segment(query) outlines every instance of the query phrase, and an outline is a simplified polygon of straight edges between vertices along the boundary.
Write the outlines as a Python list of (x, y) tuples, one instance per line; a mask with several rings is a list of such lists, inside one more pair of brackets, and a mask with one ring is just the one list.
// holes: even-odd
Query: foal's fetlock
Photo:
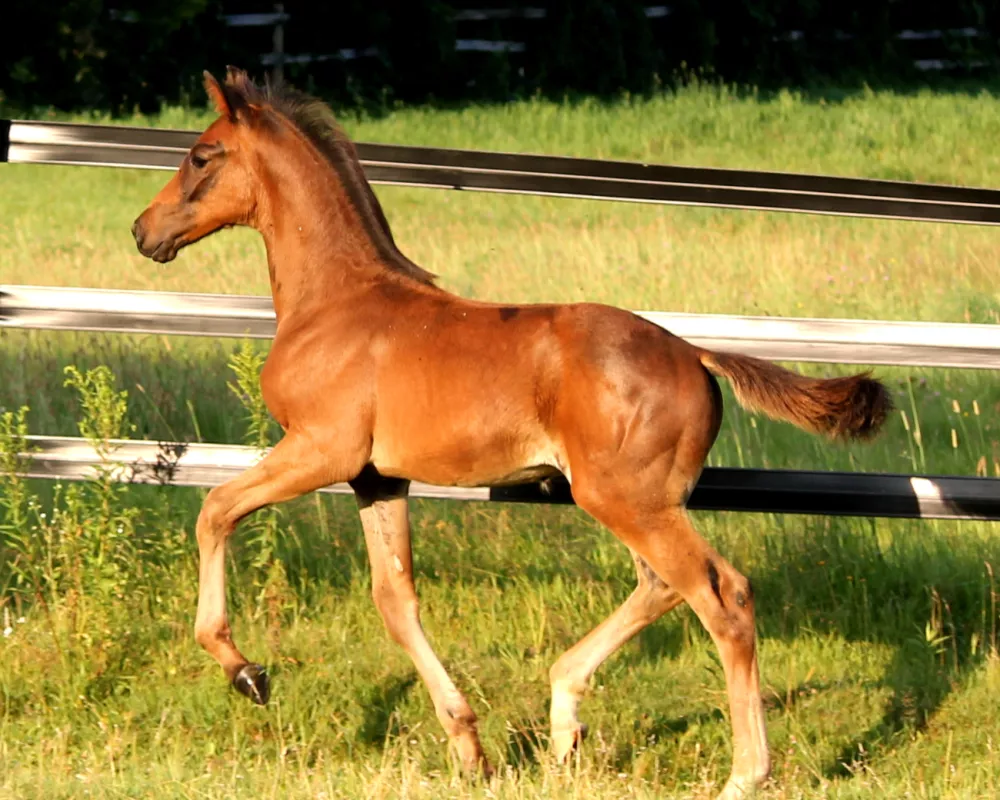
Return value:
[(256, 704), (263, 706), (268, 702), (270, 692), (269, 681), (265, 668), (259, 664), (247, 663), (232, 677), (231, 681), (234, 688), (239, 692), (250, 699)]
[(731, 776), (718, 796), (715, 800), (750, 800), (754, 795), (758, 788), (767, 781), (767, 774), (761, 777), (741, 777)]
[(463, 774), (472, 777), (479, 777), (490, 778), (494, 771), (484, 753), (475, 728), (461, 731), (461, 732), (451, 737), (450, 743), (459, 761)]
[(493, 774), (493, 770), (485, 756), (479, 739), (477, 726), (478, 720), (471, 708), (464, 701), (451, 704), (439, 711), (439, 718), (449, 738), (450, 746), (458, 758), (463, 773), (473, 776), (478, 775), (488, 777)]
[(551, 748), (554, 756), (559, 763), (565, 763), (577, 750), (585, 739), (589, 730), (586, 724), (578, 722), (573, 726), (568, 728), (554, 728), (551, 732)]
[(586, 685), (572, 677), (566, 677), (558, 663), (550, 670), (551, 690), (552, 694), (550, 714), (551, 734), (551, 749), (557, 761), (564, 762), (584, 740), (589, 729), (577, 719), (577, 708), (586, 691)]
[(769, 780), (770, 772), (770, 759), (766, 752), (750, 766), (744, 765), (742, 771), (738, 772), (734, 769), (723, 789), (718, 796), (717, 800), (749, 800), (759, 788)]

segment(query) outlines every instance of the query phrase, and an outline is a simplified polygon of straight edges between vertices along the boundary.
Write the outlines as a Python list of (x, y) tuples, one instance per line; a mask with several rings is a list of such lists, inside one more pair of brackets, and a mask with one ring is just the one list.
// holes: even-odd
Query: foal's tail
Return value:
[(729, 379), (739, 404), (773, 418), (789, 422), (808, 431), (825, 435), (835, 439), (866, 439), (876, 434), (892, 408), (892, 400), (886, 387), (867, 372), (851, 376), (828, 379), (809, 378), (769, 362), (743, 355), (699, 350), (699, 360), (711, 374)]

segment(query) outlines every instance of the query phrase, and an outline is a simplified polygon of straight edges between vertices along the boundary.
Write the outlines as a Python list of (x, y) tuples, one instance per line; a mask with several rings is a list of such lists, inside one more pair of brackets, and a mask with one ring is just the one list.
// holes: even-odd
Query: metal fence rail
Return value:
[[(1000, 480), (983, 478), (720, 468), (706, 468), (688, 504), (691, 509), (932, 519), (1000, 520)], [(86, 440), (70, 437), (29, 437), (31, 452), (24, 454), (27, 477), (83, 481), (95, 477), (98, 465), (114, 466), (114, 476), (120, 481), (178, 486), (215, 486), (235, 476), (259, 460), (263, 452), (243, 446), (120, 441), (104, 462)], [(413, 497), (459, 500), (572, 504), (572, 499), (566, 480), (557, 479), (539, 484), (486, 488), (455, 488), (413, 483), (410, 490)], [(320, 491), (350, 493), (346, 484), (336, 484)]]
[[(802, 174), (690, 167), (547, 156), (359, 143), (358, 151), (368, 179), (374, 183), (609, 200), (993, 225), (1000, 224), (1000, 190)], [(0, 162), (175, 169), (198, 134), (184, 131), (59, 123), (0, 120)]]
[[(1000, 362), (1000, 326), (993, 325), (707, 315), (640, 310), (638, 314), (697, 345), (711, 349), (738, 352), (774, 360), (936, 367), (995, 369)], [(132, 333), (198, 335), (224, 337), (273, 338), (276, 325), (270, 297), (0, 285), (0, 327)]]

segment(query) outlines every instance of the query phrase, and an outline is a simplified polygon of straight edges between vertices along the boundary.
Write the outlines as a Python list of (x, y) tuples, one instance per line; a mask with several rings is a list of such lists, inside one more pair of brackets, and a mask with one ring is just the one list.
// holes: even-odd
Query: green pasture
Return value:
[[(310, 497), (256, 516), (235, 536), (230, 600), (236, 640), (274, 674), (273, 703), (257, 709), (226, 688), (220, 671), (192, 640), (197, 568), (193, 529), (202, 491), (95, 484), (57, 487), (7, 478), (0, 502), (0, 798), (152, 797), (593, 798), (711, 797), (729, 774), (730, 738), (721, 665), (695, 617), (683, 607), (641, 635), (599, 672), (581, 714), (592, 732), (573, 766), (560, 768), (547, 756), (547, 670), (557, 656), (612, 611), (633, 587), (632, 561), (614, 538), (575, 509), (414, 501), (415, 560), (427, 634), (479, 715), (486, 751), (500, 768), (493, 783), (468, 782), (449, 763), (432, 707), (408, 660), (387, 638), (371, 601), (360, 524), (348, 498)], [(1000, 779), (1000, 663), (997, 658), (999, 538), (987, 524), (696, 513), (697, 526), (755, 585), (774, 778), (760, 797), (995, 797)], [(602, 301), (631, 308), (786, 316), (998, 322), (997, 231), (987, 228), (376, 187), (402, 250), (459, 294), (505, 301)], [(343, 117), (348, 133), (361, 140), (1000, 186), (1000, 99), (990, 92), (769, 95), (693, 86), (653, 98), (559, 104), (541, 100), (455, 110), (404, 108), (379, 118)], [(0, 283), (262, 294), (268, 290), (262, 246), (249, 231), (226, 232), (187, 250), (172, 264), (159, 266), (137, 255), (128, 227), (169, 175), (161, 172), (0, 165)], [(26, 407), (30, 433), (79, 435), (80, 387), (66, 386), (65, 367), (110, 367), (127, 399), (120, 419), (108, 394), (102, 399), (104, 429), (136, 438), (239, 443), (248, 437), (247, 398), (234, 391), (233, 354), (240, 352), (244, 378), (265, 346), (220, 339), (4, 331), (0, 335), (0, 410)], [(991, 371), (876, 369), (893, 390), (897, 408), (883, 436), (872, 445), (837, 446), (739, 411), (727, 392), (727, 419), (710, 461), (717, 465), (1000, 476), (1000, 385)], [(202, 112), (169, 108), (157, 117), (126, 122), (195, 129), (211, 119)], [(18, 439), (15, 418), (0, 424), (0, 454)], [(799, 365), (812, 374), (841, 373), (840, 366)]]

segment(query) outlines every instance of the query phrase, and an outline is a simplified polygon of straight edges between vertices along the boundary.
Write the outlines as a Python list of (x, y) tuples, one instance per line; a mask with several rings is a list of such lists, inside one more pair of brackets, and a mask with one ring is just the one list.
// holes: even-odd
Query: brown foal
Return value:
[(349, 481), (356, 495), (371, 563), (373, 596), (391, 637), (407, 651), (429, 690), (438, 716), (465, 768), (489, 770), (477, 733), (475, 714), (433, 651), (421, 627), (412, 571), (407, 495), (410, 479), (443, 485), (484, 486), (534, 480), (560, 472), (569, 480), (576, 503), (605, 525), (632, 551), (639, 585), (619, 609), (556, 662), (551, 671), (551, 735), (555, 755), (565, 759), (583, 736), (576, 710), (595, 670), (626, 641), (682, 601), (690, 605), (718, 645), (727, 681), (734, 745), (732, 771), (721, 797), (737, 798), (767, 778), (769, 762), (755, 643), (754, 597), (750, 582), (696, 533), (684, 508), (720, 427), (723, 401), (714, 375), (728, 378), (741, 405), (832, 438), (866, 438), (879, 428), (891, 404), (884, 386), (864, 375), (826, 380), (807, 378), (758, 359), (703, 350), (624, 310), (594, 304), (509, 306), (466, 300), (439, 289), (431, 276), (400, 253), (352, 146), (323, 104), (288, 90), (256, 87), (242, 71), (230, 70), (223, 85), (206, 73), (205, 86), (221, 117), (201, 135), (174, 176), (132, 226), (139, 251), (159, 262), (170, 262), (181, 248), (226, 226), (247, 225), (261, 233), (266, 249), (278, 329), (261, 378), (265, 401), (286, 435), (258, 465), (209, 493), (197, 521), (200, 580), (195, 636), (241, 692), (264, 704), (269, 692), (266, 674), (238, 651), (226, 616), (225, 544), (240, 519), (263, 506), (287, 500), (335, 482)]

